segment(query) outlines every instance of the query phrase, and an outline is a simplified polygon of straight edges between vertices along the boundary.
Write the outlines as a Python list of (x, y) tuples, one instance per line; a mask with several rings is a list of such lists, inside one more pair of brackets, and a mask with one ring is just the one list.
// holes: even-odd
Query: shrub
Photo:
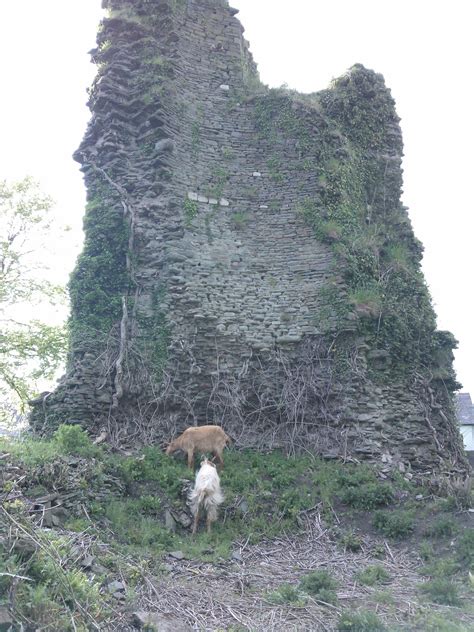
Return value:
[(460, 537), (456, 545), (456, 553), (458, 561), (464, 566), (471, 568), (474, 566), (474, 528), (466, 529)]
[(426, 541), (422, 541), (420, 545), (419, 550), (419, 554), (421, 558), (423, 561), (427, 561), (431, 559), (434, 555), (434, 551), (433, 546), (430, 542)]
[(420, 590), (429, 596), (430, 599), (436, 603), (453, 606), (460, 605), (461, 601), (457, 587), (451, 580), (440, 577), (429, 581), (421, 585)]
[(89, 457), (97, 455), (100, 450), (97, 446), (94, 446), (86, 432), (80, 426), (63, 424), (59, 426), (54, 434), (53, 438), (63, 454), (80, 455), (80, 456)]
[(318, 599), (327, 603), (334, 603), (338, 600), (334, 589), (337, 587), (337, 583), (333, 577), (325, 570), (319, 570), (311, 573), (302, 578), (300, 582), (300, 589)]
[(457, 526), (454, 520), (449, 516), (441, 516), (435, 520), (432, 525), (431, 525), (425, 529), (425, 535), (433, 537), (448, 537), (453, 535), (457, 529)]
[(340, 541), (345, 551), (356, 552), (362, 549), (362, 539), (352, 531), (349, 531), (341, 536)]
[(292, 585), (288, 584), (282, 584), (278, 589), (272, 592), (267, 594), (268, 600), (275, 604), (296, 603), (300, 601), (300, 595), (296, 587)]
[(385, 590), (383, 591), (379, 591), (375, 592), (372, 596), (373, 601), (376, 603), (380, 604), (391, 605), (395, 603), (395, 600), (391, 592)]
[(368, 567), (361, 571), (357, 574), (357, 578), (359, 582), (365, 585), (372, 586), (377, 583), (382, 583), (388, 581), (391, 577), (387, 570), (383, 566), (379, 565), (374, 565)]
[(167, 548), (173, 546), (174, 539), (173, 535), (157, 522), (156, 518), (145, 515), (149, 512), (143, 508), (141, 500), (128, 499), (126, 500), (118, 500), (110, 502), (106, 507), (106, 517), (110, 521), (112, 529), (120, 541), (142, 547), (151, 547), (155, 550), (162, 550)]
[(346, 612), (342, 614), (339, 620), (337, 628), (338, 632), (385, 632), (387, 628), (385, 626), (375, 613), (367, 610), (363, 610), (357, 613)]
[(369, 483), (358, 487), (350, 487), (341, 494), (341, 498), (342, 502), (356, 509), (367, 510), (373, 509), (377, 507), (389, 505), (393, 500), (394, 496), (392, 487), (388, 484), (384, 483)]
[(469, 632), (469, 629), (463, 624), (448, 620), (441, 615), (434, 614), (423, 619), (420, 623), (423, 632)]
[(373, 526), (380, 532), (387, 537), (400, 538), (408, 536), (414, 530), (414, 521), (412, 515), (404, 511), (396, 511), (390, 512), (382, 511), (378, 511), (374, 513)]
[(179, 498), (182, 487), (182, 479), (191, 479), (193, 475), (182, 463), (177, 462), (164, 454), (161, 450), (151, 447), (146, 447), (139, 458), (131, 457), (117, 462), (113, 460), (109, 460), (109, 469), (117, 469), (117, 474), (121, 476), (128, 485), (133, 482), (152, 481), (156, 481), (164, 492), (171, 498)]
[(459, 564), (456, 560), (449, 558), (443, 558), (439, 559), (433, 559), (431, 562), (427, 564), (421, 569), (421, 573), (424, 575), (440, 577), (444, 578), (456, 574), (460, 569)]

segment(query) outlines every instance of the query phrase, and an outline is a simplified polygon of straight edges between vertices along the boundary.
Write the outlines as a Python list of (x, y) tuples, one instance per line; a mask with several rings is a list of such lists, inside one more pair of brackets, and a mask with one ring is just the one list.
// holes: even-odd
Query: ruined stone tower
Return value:
[(394, 103), (381, 75), (356, 65), (328, 89), (308, 97), (284, 89), (270, 90), (261, 84), (235, 11), (223, 0), (103, 0), (107, 11), (92, 55), (99, 72), (90, 92), (91, 122), (75, 158), (81, 163), (89, 198), (84, 221), (85, 245), (71, 278), (70, 352), (67, 373), (56, 390), (35, 407), (31, 421), (38, 430), (54, 428), (60, 422), (77, 421), (90, 428), (106, 425), (118, 437), (166, 437), (192, 423), (221, 422), (242, 445), (306, 449), (331, 455), (350, 454), (426, 469), (465, 468), (453, 407), (452, 335), (435, 329), (435, 317), (420, 269), (421, 249), (400, 200), (402, 140)]

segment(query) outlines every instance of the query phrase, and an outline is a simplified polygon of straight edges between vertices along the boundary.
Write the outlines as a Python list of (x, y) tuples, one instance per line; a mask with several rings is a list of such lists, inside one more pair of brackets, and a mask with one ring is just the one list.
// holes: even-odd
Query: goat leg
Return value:
[(192, 534), (195, 534), (197, 530), (199, 518), (199, 504), (197, 508), (196, 507), (196, 512), (194, 518), (193, 526), (192, 530)]

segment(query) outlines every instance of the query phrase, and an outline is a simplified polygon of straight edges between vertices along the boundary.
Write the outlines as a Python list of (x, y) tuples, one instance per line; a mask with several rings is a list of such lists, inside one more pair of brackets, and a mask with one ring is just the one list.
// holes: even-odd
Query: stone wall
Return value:
[(412, 231), (406, 210), (400, 203), (402, 141), (394, 102), (380, 75), (357, 65), (325, 91), (309, 96), (262, 86), (240, 24), (226, 1), (213, 0), (103, 0), (110, 13), (104, 21), (93, 57), (99, 73), (90, 95), (92, 118), (76, 159), (81, 163), (89, 196), (85, 222), (85, 247), (70, 281), (72, 306), (69, 367), (57, 390), (36, 404), (31, 420), (36, 430), (50, 429), (62, 421), (79, 422), (91, 428), (106, 424), (114, 437), (164, 437), (193, 423), (220, 422), (244, 445), (306, 449), (329, 455), (352, 454), (423, 469), (466, 468), (453, 409), (452, 336), (435, 330), (435, 318), (420, 270), (421, 248)]

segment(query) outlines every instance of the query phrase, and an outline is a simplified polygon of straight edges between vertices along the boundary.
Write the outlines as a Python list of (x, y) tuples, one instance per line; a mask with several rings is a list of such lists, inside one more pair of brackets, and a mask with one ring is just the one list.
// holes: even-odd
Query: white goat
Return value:
[(204, 458), (196, 475), (194, 487), (189, 494), (189, 499), (194, 519), (192, 533), (195, 534), (197, 530), (199, 518), (199, 510), (204, 507), (207, 517), (206, 523), (208, 534), (211, 530), (211, 524), (216, 521), (218, 506), (224, 501), (224, 497), (221, 491), (219, 475), (214, 464), (206, 458)]

